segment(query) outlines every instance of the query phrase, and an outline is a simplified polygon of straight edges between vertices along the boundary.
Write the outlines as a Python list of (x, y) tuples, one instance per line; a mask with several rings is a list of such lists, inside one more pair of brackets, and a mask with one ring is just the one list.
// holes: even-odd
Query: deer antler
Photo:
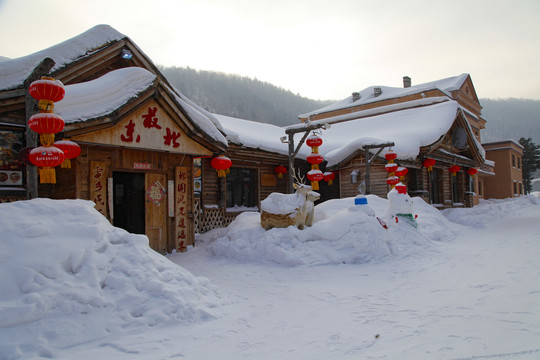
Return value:
[(293, 178), (296, 184), (301, 185), (305, 185), (305, 177), (300, 175), (302, 174), (301, 173), (299, 169), (293, 168)]

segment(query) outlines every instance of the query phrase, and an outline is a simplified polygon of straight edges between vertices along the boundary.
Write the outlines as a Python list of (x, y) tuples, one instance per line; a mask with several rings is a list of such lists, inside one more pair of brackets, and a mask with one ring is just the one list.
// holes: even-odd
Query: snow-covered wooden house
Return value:
[[(131, 232), (147, 234), (153, 249), (160, 252), (182, 249), (193, 242), (195, 210), (194, 183), (194, 159), (222, 153), (227, 149), (227, 141), (220, 130), (218, 121), (211, 115), (190, 101), (168, 83), (152, 62), (129, 38), (106, 25), (99, 25), (80, 35), (54, 46), (24, 57), (0, 62), (0, 129), (2, 153), (0, 172), (8, 177), (0, 182), (0, 200), (5, 201), (39, 197), (88, 199), (96, 202), (96, 208), (114, 224)], [(37, 184), (36, 176), (31, 167), (20, 162), (19, 153), (25, 147), (36, 146), (35, 134), (26, 128), (26, 121), (37, 109), (28, 95), (28, 84), (43, 75), (50, 76), (65, 83), (65, 98), (55, 104), (54, 112), (63, 117), (66, 124), (64, 129), (55, 139), (68, 138), (78, 143), (82, 150), (70, 169), (57, 168), (56, 184)]]
[[(481, 108), (469, 74), (463, 74), (458, 76), (410, 87), (410, 79), (405, 76), (403, 88), (377, 86), (369, 87), (343, 100), (318, 110), (298, 116), (303, 123), (327, 123), (332, 126), (321, 134), (325, 142), (320, 148), (326, 159), (326, 170), (339, 173), (340, 197), (352, 196), (362, 191), (384, 196), (390, 190), (386, 182), (387, 174), (384, 167), (386, 163), (384, 155), (389, 146), (379, 153), (377, 145), (394, 143), (391, 148), (397, 155), (397, 163), (409, 170), (404, 180), (408, 186), (409, 193), (414, 196), (421, 196), (427, 201), (439, 207), (472, 206), (478, 202), (478, 182), (482, 183), (482, 177), (492, 173), (492, 162), (486, 161), (485, 152), (480, 143), (480, 130), (484, 128), (486, 122), (481, 116)], [(425, 159), (434, 159), (435, 163), (431, 170), (423, 165)], [(455, 165), (460, 169), (451, 173), (450, 168)], [(471, 175), (477, 170), (477, 175)]]

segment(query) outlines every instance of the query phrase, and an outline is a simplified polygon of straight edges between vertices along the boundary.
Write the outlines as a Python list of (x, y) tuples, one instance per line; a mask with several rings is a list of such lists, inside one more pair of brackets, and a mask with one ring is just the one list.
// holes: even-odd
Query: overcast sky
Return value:
[(372, 85), (401, 87), (403, 75), (411, 76), (413, 85), (465, 73), (470, 73), (479, 98), (505, 98), (510, 97), (540, 99), (540, 1), (536, 0), (384, 0), (189, 0), (0, 0), (0, 56), (15, 58), (35, 52), (77, 35), (98, 24), (108, 24), (129, 37), (157, 64), (231, 73), (263, 80), (313, 99), (341, 99)]

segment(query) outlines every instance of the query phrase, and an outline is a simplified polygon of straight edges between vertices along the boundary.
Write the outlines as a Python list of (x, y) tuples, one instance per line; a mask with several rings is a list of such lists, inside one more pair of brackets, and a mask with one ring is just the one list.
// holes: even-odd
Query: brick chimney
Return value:
[(352, 95), (352, 101), (354, 102), (360, 99), (360, 93), (358, 92), (353, 92)]
[(411, 78), (408, 76), (404, 76), (403, 79), (403, 86), (404, 88), (408, 88), (411, 87)]

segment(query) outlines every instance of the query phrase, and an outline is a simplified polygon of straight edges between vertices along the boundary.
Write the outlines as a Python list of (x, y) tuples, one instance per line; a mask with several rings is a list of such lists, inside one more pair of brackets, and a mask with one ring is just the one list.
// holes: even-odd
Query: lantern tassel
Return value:
[(47, 147), (51, 146), (54, 142), (55, 136), (55, 134), (51, 133), (42, 133), (44, 134), (40, 134), (40, 141), (43, 146)]
[(316, 190), (319, 190), (319, 186), (318, 181), (313, 181), (311, 182), (312, 190), (318, 191)]
[(66, 158), (62, 164), (61, 163), (61, 168), (65, 168), (70, 169), (71, 167), (71, 163), (70, 159)]
[(329, 180), (328, 183), (329, 186), (332, 186), (333, 185), (333, 181), (331, 180)]
[(40, 183), (44, 184), (47, 183), (52, 184), (56, 184), (56, 178), (55, 169), (50, 167), (45, 167), (43, 168), (39, 168), (39, 171)]
[(217, 173), (219, 178), (227, 176), (226, 175), (226, 171), (224, 170), (217, 170)]

